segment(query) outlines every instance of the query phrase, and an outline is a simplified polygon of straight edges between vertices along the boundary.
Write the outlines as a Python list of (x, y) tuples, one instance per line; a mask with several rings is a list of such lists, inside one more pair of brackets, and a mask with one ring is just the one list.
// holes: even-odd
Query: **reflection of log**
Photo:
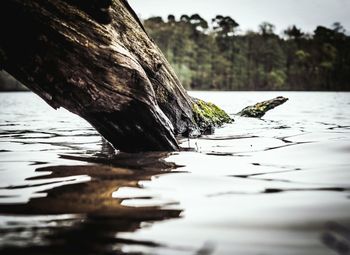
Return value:
[[(88, 214), (95, 217), (111, 217), (125, 219), (132, 219), (155, 220), (177, 217), (179, 214), (179, 210), (162, 210), (155, 206), (133, 208), (120, 204), (124, 199), (114, 198), (111, 195), (120, 188), (125, 187), (139, 187), (138, 182), (141, 180), (150, 180), (152, 176), (159, 174), (166, 173), (170, 169), (160, 169), (156, 168), (150, 169), (145, 168), (137, 169), (132, 169), (103, 165), (83, 165), (81, 166), (56, 166), (39, 169), (36, 170), (39, 172), (52, 172), (49, 174), (38, 177), (28, 178), (29, 181), (49, 180), (62, 177), (85, 175), (90, 175), (93, 181), (71, 185), (61, 186), (47, 191), (48, 195), (44, 197), (34, 198), (30, 200), (27, 204), (4, 204), (0, 205), (0, 213), (6, 213), (28, 215), (34, 215), (41, 214), (46, 215), (55, 214)], [(8, 189), (17, 189), (24, 188), (23, 186), (15, 187), (8, 187)]]
[[(64, 180), (60, 182), (64, 185), (46, 191), (47, 196), (33, 198), (26, 204), (0, 204), (0, 214), (6, 214), (27, 216), (31, 215), (65, 215), (65, 217), (45, 223), (49, 218), (44, 217), (43, 222), (30, 224), (30, 217), (24, 225), (14, 225), (9, 228), (0, 229), (0, 233), (5, 239), (6, 246), (0, 244), (0, 254), (33, 254), (37, 255), (46, 254), (125, 254), (121, 251), (124, 244), (131, 244), (147, 246), (158, 246), (157, 243), (126, 239), (121, 238), (118, 233), (133, 232), (141, 228), (142, 224), (178, 218), (183, 210), (176, 209), (167, 209), (160, 206), (142, 206), (134, 207), (121, 204), (126, 198), (112, 197), (112, 194), (120, 188), (129, 187), (142, 190), (138, 181), (151, 180), (152, 176), (168, 173), (176, 167), (174, 164), (163, 160), (169, 155), (165, 153), (127, 154), (120, 154), (115, 156), (83, 158), (71, 156), (71, 159), (100, 162), (100, 164), (65, 166), (51, 166), (35, 170), (44, 174), (27, 179), (28, 186), (11, 186), (6, 189), (24, 189), (57, 182), (62, 177), (73, 179), (77, 176), (90, 176), (92, 181), (81, 183), (66, 185)], [(151, 202), (154, 197), (139, 197), (136, 198)], [(130, 199), (136, 199), (131, 195)]]
[(286, 102), (289, 99), (280, 96), (273, 99), (261, 102), (256, 104), (252, 106), (248, 106), (238, 113), (238, 115), (245, 117), (249, 117), (260, 118), (265, 115), (266, 112)]
[[(184, 90), (174, 72), (158, 48), (148, 36), (126, 0), (89, 0), (84, 1), (70, 0), (51, 0), (43, 1), (21, 0), (0, 1), (0, 26), (2, 35), (0, 39), (0, 66), (41, 97), (54, 108), (63, 107), (87, 120), (110, 142), (117, 148), (125, 151), (160, 150), (176, 150), (178, 146), (175, 135), (197, 133), (214, 125), (218, 125), (231, 120), (225, 113), (218, 121), (209, 121), (203, 118), (204, 114), (198, 114), (197, 104)], [(16, 21), (11, 23), (15, 16)]]
[[(111, 156), (88, 157), (70, 156), (63, 156), (61, 157), (88, 162), (94, 162), (96, 164), (67, 166), (52, 166), (36, 169), (36, 172), (49, 173), (43, 175), (27, 178), (27, 182), (36, 181), (40, 181), (44, 184), (55, 183), (50, 181), (65, 177), (70, 177), (73, 179), (77, 176), (91, 176), (91, 181), (75, 184), (65, 185), (63, 180), (61, 186), (44, 191), (48, 193), (45, 197), (32, 198), (27, 204), (0, 204), (0, 213), (23, 214), (41, 214), (45, 215), (52, 214), (88, 214), (95, 217), (118, 217), (123, 218), (151, 220), (160, 218), (165, 219), (179, 216), (180, 210), (162, 210), (156, 206), (134, 207), (125, 206), (121, 204), (126, 198), (116, 198), (111, 195), (120, 188), (129, 187), (140, 188), (139, 181), (151, 180), (153, 176), (171, 172), (178, 167), (176, 164), (163, 160), (170, 154), (161, 152), (152, 152), (148, 153), (128, 154), (121, 153)], [(33, 187), (29, 184), (28, 186), (11, 186), (5, 188), (7, 189), (21, 189)], [(149, 197), (143, 199), (153, 199)]]

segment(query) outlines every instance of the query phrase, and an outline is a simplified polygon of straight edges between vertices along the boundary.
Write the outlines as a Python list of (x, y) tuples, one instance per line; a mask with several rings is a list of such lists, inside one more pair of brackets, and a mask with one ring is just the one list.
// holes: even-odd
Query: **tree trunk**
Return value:
[[(8, 0), (0, 2), (0, 26), (1, 30), (0, 49), (0, 66), (41, 97), (56, 110), (61, 106), (82, 117), (94, 126), (115, 148), (130, 152), (150, 150), (178, 150), (176, 135), (183, 134), (199, 134), (210, 127), (231, 121), (229, 117), (219, 109), (206, 105), (205, 109), (188, 95), (181, 85), (173, 70), (157, 46), (148, 36), (138, 18), (125, 0)], [(215, 118), (206, 112), (208, 107), (214, 111)]]

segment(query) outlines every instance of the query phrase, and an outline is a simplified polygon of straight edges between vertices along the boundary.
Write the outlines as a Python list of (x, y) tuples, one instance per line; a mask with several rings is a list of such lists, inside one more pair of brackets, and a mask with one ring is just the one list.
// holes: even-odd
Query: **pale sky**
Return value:
[(240, 28), (244, 31), (248, 29), (257, 30), (258, 25), (265, 21), (270, 22), (276, 26), (277, 30), (276, 32), (279, 33), (289, 26), (294, 24), (306, 31), (311, 32), (319, 25), (329, 27), (335, 22), (341, 22), (349, 35), (350, 25), (350, 0), (128, 0), (130, 4), (137, 14), (143, 19), (152, 16), (162, 16), (166, 18), (168, 14), (173, 14), (178, 18), (183, 14), (191, 14), (198, 13), (204, 18), (209, 21), (218, 14), (230, 16), (240, 24)]

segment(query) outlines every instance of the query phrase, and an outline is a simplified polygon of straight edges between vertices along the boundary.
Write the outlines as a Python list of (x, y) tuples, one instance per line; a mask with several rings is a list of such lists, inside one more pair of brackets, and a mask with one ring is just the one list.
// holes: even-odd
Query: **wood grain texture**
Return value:
[(194, 119), (193, 107), (196, 102), (187, 94), (173, 70), (159, 49), (149, 37), (134, 12), (125, 0), (104, 1), (48, 0), (44, 1), (20, 0), (0, 1), (0, 25), (2, 35), (0, 41), (1, 62), (0, 66), (41, 97), (55, 109), (62, 107), (82, 117), (94, 126), (114, 147), (123, 151), (132, 152), (149, 150), (160, 151), (170, 151), (179, 149), (175, 135), (199, 133), (198, 119)]

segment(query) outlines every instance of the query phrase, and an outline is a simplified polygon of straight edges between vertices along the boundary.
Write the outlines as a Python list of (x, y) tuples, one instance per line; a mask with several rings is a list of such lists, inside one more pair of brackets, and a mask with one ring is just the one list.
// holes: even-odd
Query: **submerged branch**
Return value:
[(264, 116), (266, 112), (284, 103), (289, 99), (284, 97), (280, 96), (273, 99), (261, 102), (256, 104), (252, 106), (248, 106), (238, 113), (236, 114), (243, 117), (247, 117), (260, 118)]

